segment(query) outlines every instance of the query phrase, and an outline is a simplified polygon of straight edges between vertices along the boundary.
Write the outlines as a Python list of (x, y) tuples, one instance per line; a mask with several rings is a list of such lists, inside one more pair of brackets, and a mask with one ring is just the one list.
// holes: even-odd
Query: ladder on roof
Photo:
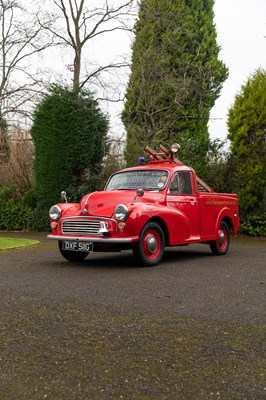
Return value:
[[(162, 145), (159, 146), (161, 151), (162, 152), (157, 152), (152, 149), (147, 145), (145, 149), (147, 153), (151, 156), (153, 160), (164, 161), (172, 161), (175, 163), (180, 164), (184, 164), (178, 158), (174, 156), (170, 159), (171, 153), (172, 152)], [(211, 192), (213, 191), (208, 184), (207, 184), (200, 178), (196, 175), (197, 184), (198, 186), (198, 190), (202, 192)]]

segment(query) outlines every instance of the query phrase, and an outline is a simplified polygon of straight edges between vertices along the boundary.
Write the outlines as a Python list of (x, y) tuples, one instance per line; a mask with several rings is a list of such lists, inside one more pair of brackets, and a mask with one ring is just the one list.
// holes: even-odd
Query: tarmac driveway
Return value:
[(44, 234), (31, 234), (1, 233), (0, 236), (22, 236), (41, 240), (39, 245), (22, 250), (12, 250), (0, 253), (0, 315), (1, 319), (0, 342), (0, 400), (25, 399), (198, 399), (266, 399), (265, 348), (266, 303), (265, 299), (266, 239), (233, 239), (230, 251), (226, 256), (214, 257), (206, 245), (196, 245), (168, 250), (162, 263), (154, 268), (139, 268), (130, 252), (109, 254), (91, 254), (83, 263), (68, 263), (59, 253), (56, 243), (47, 241)]

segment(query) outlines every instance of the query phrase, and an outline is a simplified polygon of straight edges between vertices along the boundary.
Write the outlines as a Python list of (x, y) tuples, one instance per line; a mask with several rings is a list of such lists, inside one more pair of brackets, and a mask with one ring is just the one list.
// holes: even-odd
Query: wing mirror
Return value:
[(134, 199), (134, 201), (135, 201), (137, 197), (143, 197), (144, 195), (144, 190), (141, 188), (137, 188), (136, 191), (136, 195)]
[(67, 192), (63, 191), (61, 192), (61, 196), (66, 203), (68, 202), (67, 199), (66, 193)]

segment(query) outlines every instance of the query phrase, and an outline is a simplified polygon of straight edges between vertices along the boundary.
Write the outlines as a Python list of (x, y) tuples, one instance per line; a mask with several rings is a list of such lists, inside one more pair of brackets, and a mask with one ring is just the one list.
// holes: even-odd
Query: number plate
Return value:
[(64, 241), (63, 240), (62, 245), (63, 250), (73, 251), (82, 252), (89, 252), (93, 251), (93, 243), (91, 242), (73, 241)]

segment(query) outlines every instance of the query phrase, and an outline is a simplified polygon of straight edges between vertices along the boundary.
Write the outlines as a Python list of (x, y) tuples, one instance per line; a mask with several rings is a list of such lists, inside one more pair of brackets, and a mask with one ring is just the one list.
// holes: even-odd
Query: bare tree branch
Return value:
[(33, 68), (34, 57), (46, 49), (53, 44), (53, 38), (44, 37), (44, 31), (37, 18), (23, 9), (18, 0), (0, 0), (0, 50), (1, 54), (0, 59), (0, 119), (4, 116), (14, 113), (20, 113), (23, 104), (27, 110), (27, 103), (32, 102), (33, 93), (39, 91), (41, 78), (35, 79), (35, 72)]
[[(59, 43), (71, 48), (73, 51), (73, 91), (79, 91), (97, 75), (109, 68), (122, 68), (122, 63), (110, 63), (93, 70), (85, 75), (84, 70), (87, 63), (87, 56), (85, 59), (85, 46), (90, 41), (97, 36), (119, 30), (126, 30), (131, 31), (135, 19), (128, 17), (133, 15), (136, 5), (136, 0), (128, 0), (125, 2), (118, 0), (118, 4), (110, 6), (108, 0), (102, 1), (102, 6), (89, 9), (84, 0), (52, 0), (64, 22), (64, 29), (62, 25), (51, 26), (42, 24), (53, 36), (59, 39)], [(123, 64), (126, 67), (128, 63)]]

